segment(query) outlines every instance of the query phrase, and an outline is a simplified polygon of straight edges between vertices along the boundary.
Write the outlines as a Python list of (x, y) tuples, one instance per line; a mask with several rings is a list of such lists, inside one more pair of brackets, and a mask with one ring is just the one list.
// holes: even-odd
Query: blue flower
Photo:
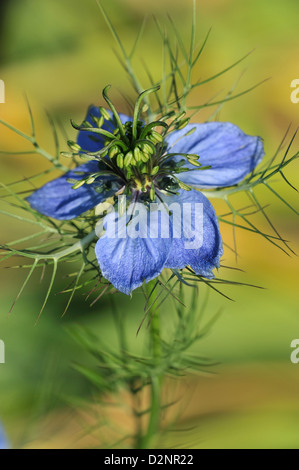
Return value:
[[(221, 188), (237, 184), (256, 167), (264, 155), (263, 144), (260, 138), (247, 135), (234, 124), (223, 122), (214, 122), (199, 124), (188, 124), (183, 128), (176, 124), (172, 128), (163, 121), (147, 124), (138, 120), (138, 108), (133, 118), (117, 113), (111, 105), (110, 111), (90, 106), (85, 120), (81, 126), (73, 125), (79, 131), (76, 145), (70, 142), (70, 147), (79, 154), (92, 159), (75, 169), (48, 183), (31, 195), (28, 200), (32, 208), (50, 217), (61, 220), (70, 220), (95, 207), (112, 197), (118, 210), (117, 215), (113, 211), (104, 216), (102, 226), (105, 230), (97, 242), (95, 251), (102, 274), (121, 292), (129, 294), (144, 282), (148, 282), (158, 276), (164, 268), (182, 269), (189, 265), (196, 274), (212, 279), (214, 269), (219, 267), (222, 254), (222, 241), (214, 208), (199, 188)], [(166, 209), (174, 203), (178, 209), (188, 207), (190, 224), (187, 230), (180, 221), (175, 223), (172, 211), (168, 212), (170, 228), (168, 237), (160, 235), (164, 227), (163, 217), (156, 217), (158, 235), (152, 236), (151, 204), (161, 203)], [(121, 214), (115, 197), (121, 194), (126, 197), (131, 209), (136, 204), (142, 204), (145, 210), (138, 215), (138, 222), (134, 229), (138, 236), (107, 236), (110, 227), (117, 222), (125, 227), (135, 219), (130, 213)], [(201, 243), (197, 246), (187, 247), (187, 242), (195, 235), (197, 206), (201, 206), (202, 230)], [(162, 133), (155, 132), (154, 127), (162, 127)]]

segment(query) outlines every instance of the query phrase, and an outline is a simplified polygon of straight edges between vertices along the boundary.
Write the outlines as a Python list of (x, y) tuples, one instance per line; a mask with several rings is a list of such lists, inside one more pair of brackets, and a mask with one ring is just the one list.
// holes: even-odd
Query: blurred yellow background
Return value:
[[(165, 393), (183, 395), (189, 399), (181, 402), (180, 432), (164, 434), (163, 446), (186, 448), (299, 448), (299, 364), (292, 364), (290, 342), (299, 336), (298, 259), (294, 256), (290, 257), (257, 236), (238, 229), (237, 238), (239, 257), (237, 266), (246, 272), (222, 270), (221, 277), (263, 286), (265, 290), (243, 287), (223, 287), (223, 291), (236, 301), (231, 302), (214, 293), (210, 293), (206, 319), (222, 308), (222, 314), (209, 336), (198, 344), (197, 352), (219, 362), (212, 375), (185, 378), (178, 384), (169, 383)], [(29, 133), (30, 125), (24, 94), (28, 95), (34, 114), (40, 143), (51, 152), (55, 148), (45, 110), (57, 119), (70, 137), (76, 138), (68, 119), (82, 120), (89, 104), (102, 104), (101, 91), (106, 84), (112, 84), (112, 96), (120, 111), (128, 111), (124, 95), (134, 97), (133, 90), (113, 51), (117, 48), (94, 0), (17, 0), (1, 2), (0, 77), (5, 83), (6, 104), (0, 104), (0, 118)], [(60, 447), (89, 445), (82, 438), (81, 418), (66, 408), (68, 396), (85, 396), (89, 390), (86, 384), (69, 365), (73, 361), (88, 360), (66, 332), (65, 327), (78, 322), (106, 335), (107, 343), (114, 340), (114, 328), (109, 297), (91, 308), (79, 293), (66, 316), (61, 318), (65, 299), (60, 295), (52, 296), (37, 326), (35, 322), (46, 288), (46, 278), (41, 284), (37, 276), (29, 285), (9, 317), (7, 312), (24, 278), (24, 270), (3, 268), (0, 272), (1, 291), (0, 338), (5, 342), (6, 364), (0, 364), (0, 416), (15, 447)], [(225, 104), (217, 119), (234, 122), (247, 133), (263, 137), (268, 159), (272, 156), (291, 122), (290, 138), (298, 125), (299, 105), (291, 102), (291, 80), (299, 78), (298, 33), (299, 4), (297, 0), (252, 0), (248, 2), (233, 0), (197, 0), (197, 37), (201, 43), (211, 27), (210, 38), (194, 73), (195, 79), (205, 79), (224, 69), (252, 50), (252, 54), (235, 68), (192, 94), (192, 103), (203, 103), (221, 91), (223, 96), (239, 78), (238, 92), (266, 79), (270, 79), (247, 95)], [(156, 81), (160, 78), (162, 63), (161, 40), (153, 19), (154, 14), (167, 25), (170, 13), (185, 40), (189, 41), (192, 12), (192, 0), (143, 0), (102, 0), (126, 48), (131, 47), (144, 17), (148, 17), (144, 34), (133, 62), (145, 83), (144, 60)], [(261, 192), (261, 200), (278, 229), (296, 252), (299, 248), (297, 216), (266, 192)], [(47, 161), (37, 156), (10, 156), (1, 154), (1, 181), (9, 183), (49, 168)], [(119, 310), (126, 319), (133, 349), (140, 347), (146, 332), (136, 338), (135, 333), (143, 314), (141, 294), (136, 293), (132, 299), (116, 296)], [(1, 216), (1, 244), (27, 234), (28, 226)], [(19, 150), (27, 148), (23, 141), (5, 128), (0, 127), (0, 150)], [(298, 208), (298, 195), (278, 179), (276, 189)], [(297, 161), (285, 173), (294, 185), (299, 185)], [(236, 267), (234, 254), (226, 248), (223, 264)], [(232, 244), (231, 228), (221, 226), (224, 242)], [(270, 231), (263, 218), (256, 216), (261, 228)], [(200, 122), (211, 114), (211, 110), (197, 114)], [(217, 200), (214, 205), (219, 214), (226, 211)], [(290, 155), (298, 149), (298, 137), (294, 142)], [(167, 328), (169, 311), (162, 320)], [(99, 445), (104, 445), (99, 431)], [(202, 290), (199, 301), (205, 296)]]

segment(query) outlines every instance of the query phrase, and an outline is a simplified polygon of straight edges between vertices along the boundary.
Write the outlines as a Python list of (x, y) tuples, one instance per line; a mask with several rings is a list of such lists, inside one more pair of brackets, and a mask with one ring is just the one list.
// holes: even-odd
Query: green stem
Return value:
[[(139, 443), (138, 448), (143, 449), (147, 449), (151, 448), (155, 437), (159, 432), (161, 417), (161, 397), (162, 375), (160, 371), (161, 351), (160, 326), (160, 319), (158, 311), (156, 309), (151, 320), (150, 328), (152, 347), (153, 360), (154, 364), (153, 371), (151, 378), (151, 403), (149, 419), (147, 429), (144, 435), (139, 437)], [(150, 294), (156, 282), (155, 280), (149, 282), (146, 286), (147, 293)]]
[(209, 198), (215, 198), (224, 199), (228, 196), (235, 193), (243, 191), (248, 191), (261, 182), (260, 180), (255, 180), (255, 181), (231, 187), (231, 188), (215, 190), (201, 191), (202, 194)]
[[(93, 230), (83, 238), (72, 245), (66, 248), (55, 253), (51, 254), (32, 253), (24, 251), (17, 250), (10, 248), (10, 251), (15, 254), (19, 254), (19, 255), (24, 257), (33, 258), (39, 261), (42, 260), (53, 260), (54, 263), (58, 262), (61, 259), (80, 250), (83, 254), (84, 249), (96, 238), (96, 234), (94, 230)], [(1, 213), (5, 213), (2, 210)], [(5, 246), (2, 247), (5, 248)]]

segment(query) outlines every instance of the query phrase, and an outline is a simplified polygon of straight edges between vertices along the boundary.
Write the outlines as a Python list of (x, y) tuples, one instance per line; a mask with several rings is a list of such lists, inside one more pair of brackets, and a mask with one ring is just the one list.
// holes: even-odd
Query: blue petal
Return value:
[(72, 189), (73, 183), (69, 182), (68, 179), (77, 180), (81, 180), (86, 175), (99, 171), (99, 164), (95, 161), (91, 161), (68, 172), (62, 176), (46, 184), (31, 195), (27, 199), (32, 208), (45, 215), (60, 220), (69, 220), (74, 218), (85, 212), (112, 195), (117, 189), (112, 187), (117, 183), (112, 180), (112, 186), (110, 191), (97, 192), (96, 189), (101, 190), (103, 185), (111, 177), (105, 176), (100, 177), (91, 185), (86, 184), (76, 189)]
[[(195, 170), (197, 169), (186, 161), (186, 166), (193, 169), (193, 171), (178, 174), (180, 180), (189, 185), (200, 188), (211, 187), (222, 187), (234, 185), (243, 180), (245, 176), (252, 172), (262, 159), (264, 155), (263, 143), (260, 137), (256, 137), (245, 134), (240, 128), (230, 123), (220, 122), (211, 122), (200, 124), (188, 124), (184, 129), (171, 133), (166, 139), (169, 145), (168, 152), (189, 153), (200, 155), (199, 162), (204, 166), (210, 165), (212, 169), (204, 170)], [(190, 135), (185, 137), (185, 134), (195, 127), (195, 131)], [(182, 157), (174, 157), (177, 159), (182, 159)]]
[[(148, 282), (156, 277), (161, 273), (171, 248), (171, 223), (168, 235), (162, 238), (160, 229), (154, 234), (150, 234), (150, 213), (142, 203), (143, 210), (137, 209), (131, 220), (128, 213), (120, 217), (114, 212), (107, 215), (104, 222), (105, 233), (98, 241), (95, 248), (96, 254), (103, 276), (112, 283), (112, 285), (120, 291), (128, 295), (145, 281)], [(165, 219), (158, 217), (158, 224), (161, 229), (161, 220), (163, 220), (163, 226), (165, 229)], [(114, 223), (119, 224), (119, 230), (114, 230)], [(130, 220), (130, 223), (126, 226), (126, 222)], [(134, 233), (139, 236), (133, 237)], [(165, 213), (164, 217), (169, 217)]]
[[(214, 277), (212, 270), (220, 266), (220, 259), (223, 253), (221, 236), (219, 230), (218, 221), (213, 207), (207, 198), (201, 193), (195, 190), (187, 191), (181, 189), (178, 196), (164, 197), (164, 201), (173, 212), (173, 236), (172, 247), (165, 266), (167, 268), (182, 269), (189, 265), (196, 273), (208, 278)], [(175, 223), (175, 215), (176, 211), (175, 207), (171, 207), (171, 203), (176, 203), (180, 208), (181, 217)]]
[[(102, 137), (101, 135), (86, 131), (80, 131), (77, 138), (77, 142), (83, 150), (91, 152), (95, 152), (103, 148), (104, 144), (105, 137)], [(91, 116), (101, 117), (99, 110), (96, 106), (90, 106), (87, 113), (85, 120), (94, 125)], [(112, 133), (115, 128), (113, 124), (107, 121), (106, 120), (101, 128)], [(132, 121), (132, 118), (124, 114), (120, 113), (120, 119), (123, 124), (128, 121)], [(107, 110), (110, 116), (112, 116), (112, 112), (109, 110)]]

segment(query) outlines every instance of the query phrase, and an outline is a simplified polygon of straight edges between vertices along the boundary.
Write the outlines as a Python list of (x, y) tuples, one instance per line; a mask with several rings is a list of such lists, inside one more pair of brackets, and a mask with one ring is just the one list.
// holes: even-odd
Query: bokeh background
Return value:
[[(210, 292), (206, 320), (221, 308), (222, 314), (210, 334), (198, 344), (196, 352), (220, 363), (208, 374), (198, 377), (185, 377), (177, 383), (171, 382), (167, 385), (170, 394), (179, 396), (181, 413), (176, 432), (167, 432), (161, 442), (164, 447), (201, 448), (299, 448), (299, 366), (290, 362), (290, 342), (299, 336), (298, 258), (287, 255), (257, 236), (238, 230), (237, 235), (239, 257), (237, 266), (233, 252), (226, 248), (225, 265), (236, 266), (244, 271), (224, 271), (225, 278), (263, 286), (265, 290), (242, 287), (225, 287), (224, 292), (233, 298), (234, 303)], [(46, 280), (31, 282), (9, 316), (7, 312), (24, 278), (23, 270), (1, 268), (0, 338), (5, 342), (6, 364), (0, 364), (0, 416), (14, 447), (66, 448), (93, 445), (107, 446), (101, 429), (90, 443), (89, 415), (78, 411), (80, 399), (89, 396), (90, 390), (85, 381), (71, 366), (72, 362), (90, 360), (68, 333), (67, 327), (79, 323), (104, 336), (109, 344), (114, 341), (113, 305), (108, 297), (91, 308), (80, 293), (66, 315), (61, 319), (65, 298), (59, 295), (52, 296), (39, 322), (34, 325), (46, 288)], [(25, 131), (29, 131), (29, 121), (24, 92), (29, 98), (37, 124), (39, 140), (50, 152), (54, 148), (45, 109), (60, 123), (69, 136), (74, 136), (68, 119), (81, 120), (89, 104), (103, 104), (100, 91), (108, 83), (112, 84), (114, 100), (122, 112), (127, 110), (123, 95), (134, 96), (129, 83), (113, 51), (116, 47), (95, 0), (1, 0), (0, 77), (6, 84), (6, 104), (0, 104), (0, 118)], [(236, 123), (248, 133), (262, 135), (268, 158), (273, 155), (290, 123), (292, 133), (298, 125), (299, 104), (290, 102), (291, 80), (299, 78), (298, 33), (299, 4), (297, 0), (252, 0), (248, 2), (233, 0), (198, 0), (197, 40), (202, 41), (210, 27), (211, 35), (195, 73), (198, 78), (206, 78), (225, 68), (253, 49), (253, 53), (242, 63), (192, 96), (193, 103), (204, 102), (222, 89), (224, 93), (239, 79), (238, 92), (265, 79), (269, 80), (249, 94), (226, 104), (217, 118)], [(155, 78), (159, 79), (162, 61), (161, 41), (153, 19), (154, 14), (167, 25), (169, 12), (185, 38), (189, 40), (192, 5), (190, 0), (142, 0), (102, 0), (125, 46), (130, 48), (145, 15), (147, 20), (143, 38), (135, 57), (136, 70), (144, 77), (143, 59)], [(297, 217), (269, 194), (261, 193), (261, 199), (283, 237), (299, 252)], [(1, 154), (1, 181), (8, 183), (48, 168), (46, 160), (36, 156), (15, 157)], [(142, 295), (137, 293), (132, 298), (114, 297), (118, 310), (125, 319), (133, 350), (145, 340), (146, 332), (134, 336), (142, 315)], [(29, 232), (25, 225), (1, 216), (1, 244)], [(25, 144), (11, 132), (0, 127), (0, 150), (21, 150)], [(129, 429), (132, 424), (126, 414), (111, 408), (107, 416)], [(278, 181), (277, 189), (296, 206), (298, 199), (295, 191)], [(299, 184), (298, 162), (285, 172), (294, 185)], [(229, 245), (232, 241), (231, 229), (223, 225), (221, 234)], [(172, 313), (170, 304), (161, 319), (165, 327)], [(102, 413), (94, 398), (95, 415)], [(261, 216), (258, 225), (269, 231)], [(293, 144), (293, 154), (298, 148), (298, 138)], [(203, 120), (209, 115), (203, 112), (197, 119)], [(199, 305), (205, 294), (203, 288), (199, 296)], [(216, 210), (224, 209), (215, 201)]]

